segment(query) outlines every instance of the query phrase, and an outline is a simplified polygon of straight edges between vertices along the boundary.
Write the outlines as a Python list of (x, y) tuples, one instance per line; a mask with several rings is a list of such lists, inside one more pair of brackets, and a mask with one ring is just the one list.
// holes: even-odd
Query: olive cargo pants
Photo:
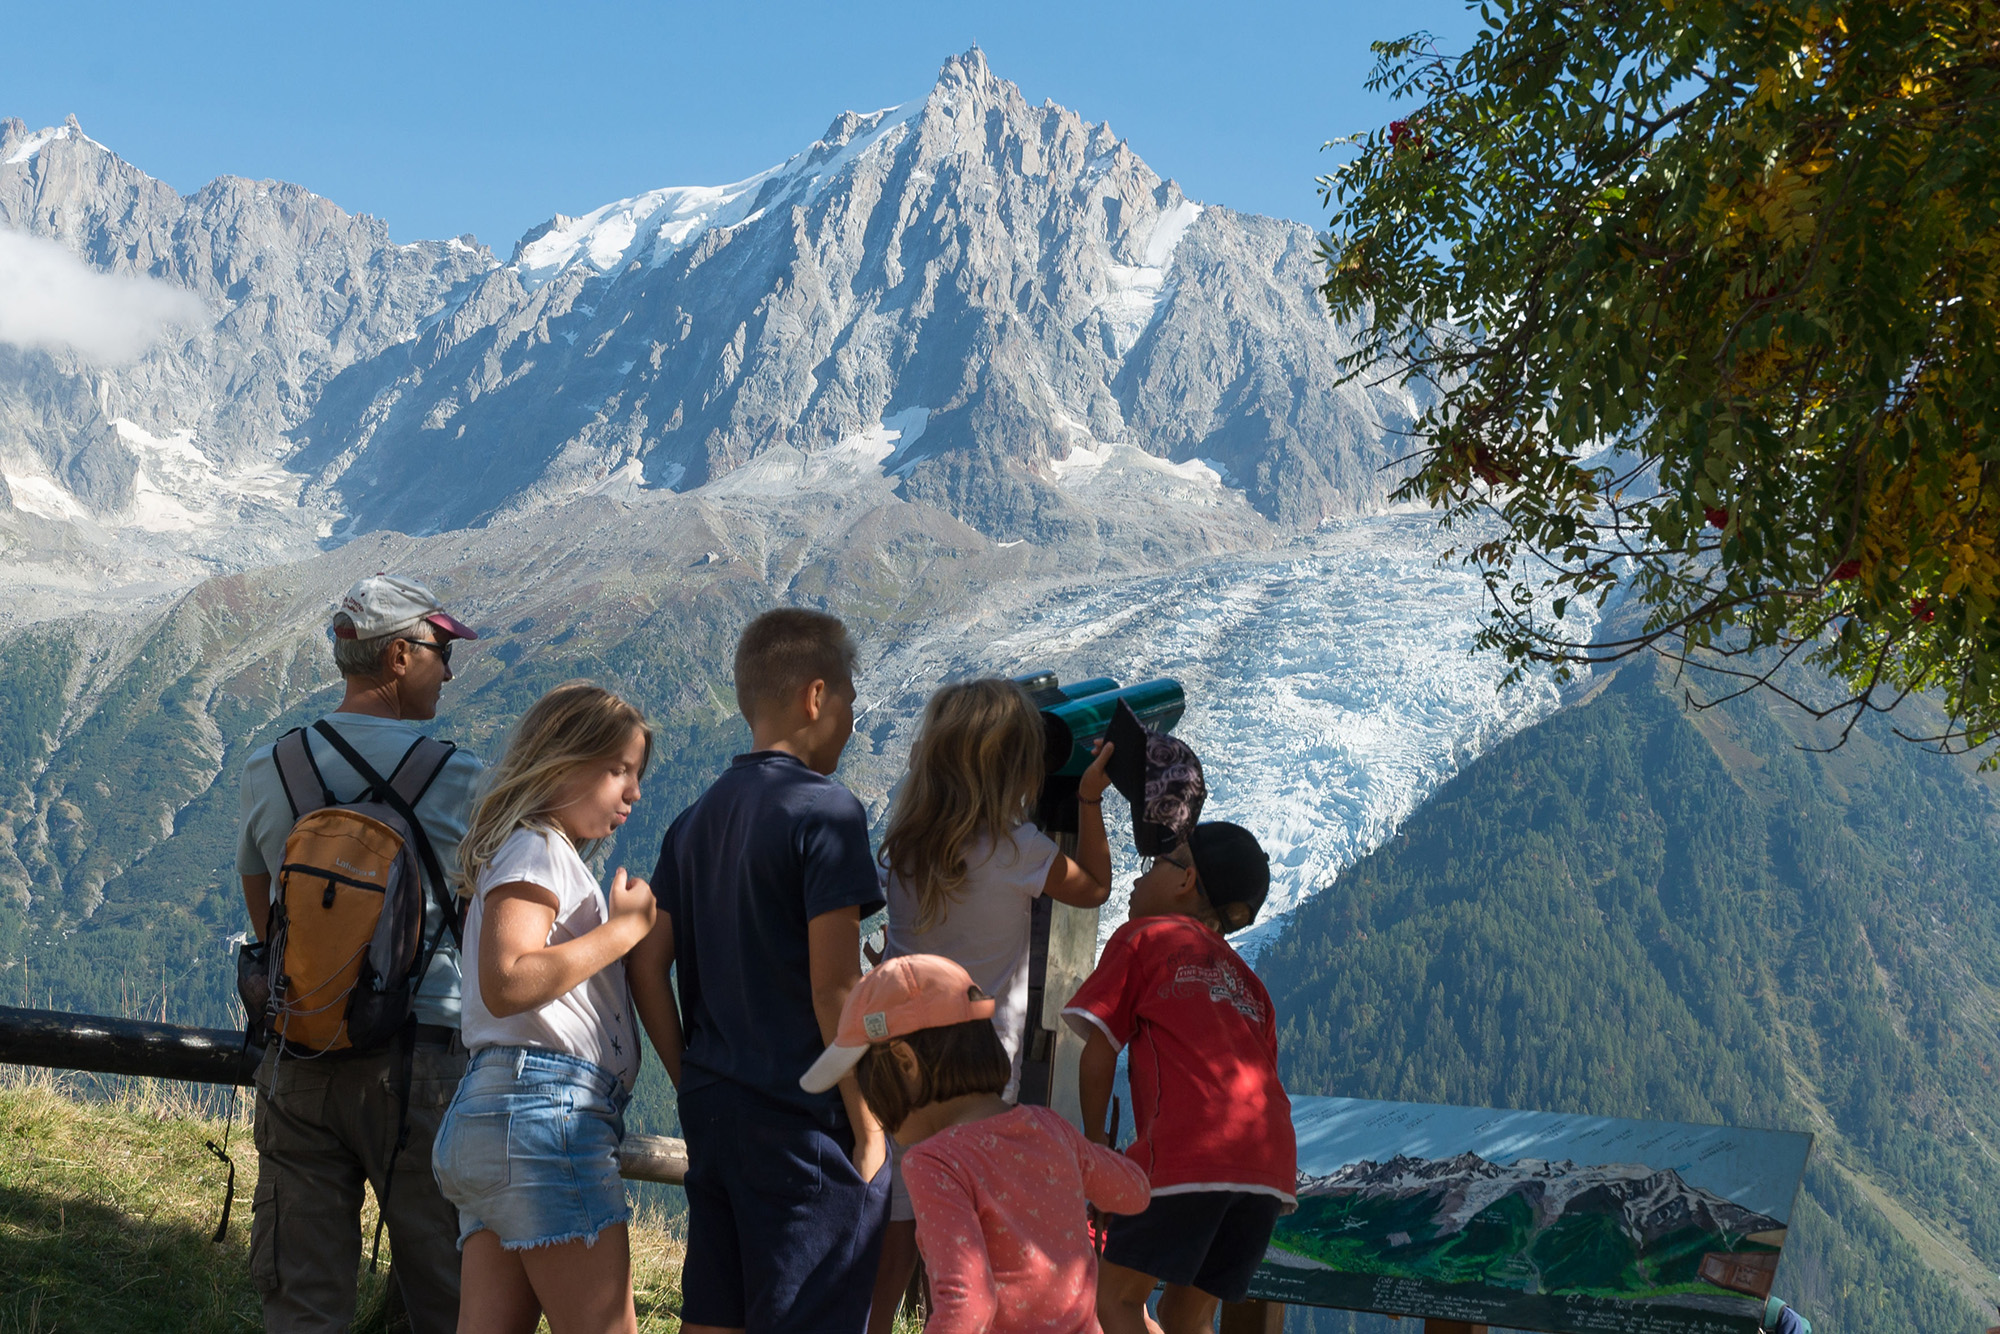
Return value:
[(460, 1267), (457, 1212), (439, 1192), (431, 1167), (432, 1143), (467, 1062), (455, 1033), (448, 1044), (420, 1039), (412, 1052), (408, 1142), (394, 1162), (394, 1182), (387, 1180), (400, 1122), (401, 1051), (394, 1044), (385, 1052), (333, 1059), (278, 1059), (274, 1046), (258, 1070), (254, 1131), (260, 1169), (253, 1199), (251, 1275), (262, 1300), (265, 1328), (273, 1334), (313, 1334), (347, 1330), (353, 1319), (363, 1241), (360, 1219), (365, 1181), (384, 1203), (396, 1276), (415, 1334), (451, 1334), (457, 1327)]

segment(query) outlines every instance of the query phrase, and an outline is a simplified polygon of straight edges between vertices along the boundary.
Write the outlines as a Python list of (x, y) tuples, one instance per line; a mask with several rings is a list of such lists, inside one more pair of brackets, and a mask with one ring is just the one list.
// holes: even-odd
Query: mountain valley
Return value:
[[(1278, 1002), (1286, 1078), (1294, 1091), (1784, 1127), (1820, 1136), (1779, 1279), (1824, 1333), (1984, 1328), (1979, 1303), (1999, 1298), (2000, 808), (1990, 781), (1866, 727), (1845, 750), (1817, 753), (1827, 735), (1763, 698), (1690, 713), (1679, 681), (1643, 661), (1564, 685), (1539, 672), (1502, 691), (1505, 663), (1471, 651), (1488, 595), (1427, 512), (1387, 507), (1418, 403), (1399, 388), (1340, 382), (1347, 335), (1326, 316), (1313, 231), (1188, 198), (1109, 129), (1052, 103), (1033, 107), (974, 50), (948, 60), (928, 93), (892, 109), (838, 115), (818, 143), (730, 186), (656, 189), (533, 229), (503, 255), (470, 237), (407, 242), (295, 184), (222, 178), (184, 197), (82, 133), (0, 120), (0, 224), (101, 273), (175, 287), (204, 311), (128, 361), (0, 343), (0, 705), (0, 1003), (233, 1023), (236, 782), (246, 755), (337, 698), (324, 627), (331, 601), (356, 578), (386, 568), (426, 580), (482, 637), (456, 660), (438, 731), (492, 757), (513, 720), (550, 684), (589, 675), (640, 702), (662, 738), (643, 802), (605, 860), (648, 870), (664, 826), (745, 740), (727, 674), (735, 633), (761, 607), (789, 601), (841, 613), (864, 646), (857, 734), (841, 770), (879, 827), (928, 691), (965, 673), (1180, 678), (1215, 817), (1245, 822), (1274, 854), (1271, 909), (1240, 941)], [(655, 1070), (635, 1106), (639, 1128), (669, 1130), (674, 1107)], [(1293, 1328), (1386, 1331), (1380, 1319), (1316, 1312)]]

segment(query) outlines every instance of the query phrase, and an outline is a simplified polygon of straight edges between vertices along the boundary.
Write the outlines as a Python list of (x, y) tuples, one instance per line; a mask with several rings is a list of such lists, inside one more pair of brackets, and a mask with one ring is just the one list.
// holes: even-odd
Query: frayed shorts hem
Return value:
[[(613, 1227), (629, 1225), (629, 1215), (603, 1223), (594, 1229), (519, 1241), (500, 1238), (500, 1245), (504, 1251), (520, 1251), (560, 1245), (581, 1240), (587, 1248), (593, 1247), (603, 1232)], [(482, 1223), (476, 1223), (464, 1230), (458, 1242), (458, 1247), (462, 1252), (467, 1241), (479, 1231), (488, 1231), (499, 1237), (498, 1232)]]

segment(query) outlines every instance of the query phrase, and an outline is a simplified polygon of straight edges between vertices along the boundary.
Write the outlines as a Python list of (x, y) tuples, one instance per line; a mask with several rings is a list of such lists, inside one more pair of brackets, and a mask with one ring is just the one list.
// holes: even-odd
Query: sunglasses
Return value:
[(1171, 856), (1156, 856), (1141, 858), (1141, 874), (1148, 874), (1158, 866), (1164, 864), (1182, 871), (1193, 869), (1192, 861), (1183, 861)]
[(437, 654), (444, 665), (448, 667), (451, 663), (454, 641), (448, 640), (442, 642), (431, 640), (420, 640), (405, 638), (400, 641), (413, 646), (428, 648)]

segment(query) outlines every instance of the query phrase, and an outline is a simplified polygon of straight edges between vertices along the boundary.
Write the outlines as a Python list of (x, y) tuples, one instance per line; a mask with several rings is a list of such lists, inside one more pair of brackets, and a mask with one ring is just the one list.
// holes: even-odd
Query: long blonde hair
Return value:
[(1025, 693), (1011, 681), (991, 677), (941, 687), (930, 699), (911, 751), (908, 772), (892, 812), (880, 852), (881, 863), (913, 889), (918, 903), (917, 932), (927, 931), (942, 923), (968, 877), (965, 849), (982, 832), (997, 844), (1028, 818), (1045, 776), (1045, 734), (1040, 715)]
[[(652, 756), (652, 734), (641, 712), (623, 699), (586, 680), (573, 680), (554, 687), (526, 711), (516, 726), (503, 757), (490, 774), (459, 847), (458, 895), (469, 898), (479, 875), (511, 834), (521, 827), (555, 828), (550, 812), (557, 792), (583, 767), (621, 753), (636, 729), (646, 740), (641, 774)], [(593, 842), (577, 850), (587, 859), (596, 846)]]

